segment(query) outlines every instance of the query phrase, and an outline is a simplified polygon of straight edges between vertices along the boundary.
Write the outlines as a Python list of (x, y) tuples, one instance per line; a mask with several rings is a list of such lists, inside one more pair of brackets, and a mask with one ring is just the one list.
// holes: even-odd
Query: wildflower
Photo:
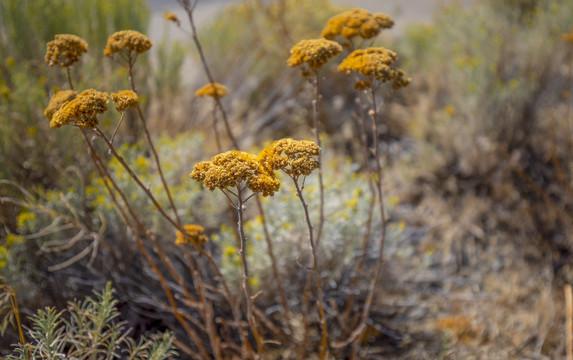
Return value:
[(214, 98), (220, 98), (224, 96), (228, 93), (228, 89), (223, 85), (219, 83), (215, 82), (213, 83), (209, 83), (204, 86), (195, 92), (195, 96), (197, 97), (206, 96), (210, 96)]
[(318, 69), (328, 61), (328, 60), (342, 51), (342, 47), (337, 42), (325, 39), (312, 39), (310, 40), (303, 40), (296, 44), (290, 51), (291, 55), (287, 62), (289, 67), (294, 67), (306, 63), (312, 69)]
[(3, 98), (8, 99), (10, 98), (11, 94), (11, 92), (9, 88), (5, 86), (2, 86), (0, 89), (0, 94)]
[(366, 10), (362, 9), (354, 9), (342, 13), (329, 19), (321, 34), (322, 37), (331, 40), (339, 35), (349, 40), (357, 36), (367, 39), (377, 36), (382, 29), (390, 29), (394, 24), (394, 20), (389, 16), (381, 13), (373, 14)]
[(54, 94), (51, 99), (49, 103), (47, 108), (45, 109), (44, 113), (48, 119), (48, 120), (52, 120), (53, 115), (60, 109), (63, 105), (72, 100), (77, 96), (77, 92), (73, 90), (62, 90), (64, 91), (59, 91)]
[(215, 156), (209, 161), (197, 163), (194, 168), (189, 177), (197, 181), (203, 182), (203, 185), (212, 191), (216, 188), (224, 189), (230, 187), (240, 187), (242, 182), (246, 183), (246, 187), (255, 193), (261, 192), (263, 196), (271, 196), (279, 189), (280, 183), (272, 171), (270, 171), (260, 163), (255, 155), (248, 153), (234, 150), (219, 154)]
[(119, 112), (124, 112), (131, 108), (135, 108), (138, 103), (138, 95), (133, 91), (129, 90), (125, 90), (117, 93), (111, 93), (111, 97), (113, 101), (116, 105), (116, 110)]
[(169, 13), (165, 15), (165, 19), (171, 21), (175, 23), (179, 26), (180, 26), (180, 21), (177, 16), (173, 13)]
[[(405, 72), (401, 69), (397, 69), (390, 67), (398, 58), (396, 53), (381, 47), (369, 48), (356, 50), (349, 55), (338, 67), (338, 71), (348, 73), (355, 71), (372, 80), (376, 80), (383, 83), (391, 81), (393, 89), (397, 90), (408, 85), (411, 80), (405, 77)], [(372, 86), (371, 82), (360, 82), (355, 84), (355, 88), (362, 89), (367, 85)]]
[(311, 141), (299, 140), (294, 140), (289, 138), (285, 138), (274, 142), (268, 147), (262, 150), (258, 156), (258, 160), (271, 170), (282, 170), (292, 177), (297, 178), (302, 175), (308, 175), (314, 170), (320, 167), (319, 162), (314, 157), (320, 155), (320, 147)]
[(570, 32), (562, 34), (562, 39), (563, 41), (573, 43), (573, 27)]
[(184, 226), (185, 234), (177, 230), (176, 237), (175, 241), (176, 245), (186, 245), (190, 244), (199, 245), (204, 243), (208, 241), (208, 239), (204, 232), (204, 227), (197, 225), (190, 224)]
[(93, 89), (84, 90), (73, 99), (63, 104), (60, 109), (53, 113), (50, 124), (51, 127), (60, 127), (63, 125), (72, 125), (82, 127), (92, 128), (98, 125), (98, 121), (96, 115), (105, 112), (107, 108), (108, 97), (107, 93), (98, 91)]
[(138, 54), (144, 53), (150, 49), (153, 43), (148, 37), (137, 31), (133, 30), (123, 30), (125, 31), (120, 31), (113, 34), (109, 37), (104, 51), (104, 55), (109, 56), (126, 50), (128, 52), (134, 51)]
[(47, 43), (47, 52), (45, 56), (45, 60), (51, 67), (58, 64), (63, 67), (68, 67), (79, 60), (80, 54), (87, 52), (88, 46), (87, 42), (83, 39), (75, 35), (67, 34), (56, 34), (54, 40)]

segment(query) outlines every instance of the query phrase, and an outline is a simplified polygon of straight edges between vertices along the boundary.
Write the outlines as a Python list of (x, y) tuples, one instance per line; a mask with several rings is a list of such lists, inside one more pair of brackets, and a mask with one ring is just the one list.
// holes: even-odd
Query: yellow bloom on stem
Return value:
[(88, 128), (92, 128), (98, 125), (98, 121), (96, 115), (107, 111), (108, 95), (109, 94), (92, 89), (81, 91), (74, 99), (63, 104), (60, 109), (53, 113), (50, 124), (51, 127), (60, 127), (64, 125), (70, 125)]
[(195, 96), (197, 97), (206, 96), (210, 96), (214, 98), (220, 98), (228, 94), (228, 89), (223, 85), (219, 83), (215, 82), (216, 83), (209, 83), (204, 86), (195, 92)]
[(339, 35), (349, 40), (357, 36), (367, 39), (375, 37), (383, 29), (389, 29), (394, 25), (394, 21), (390, 16), (379, 13), (375, 14), (363, 9), (353, 9), (337, 15), (329, 19), (321, 34), (322, 37), (331, 40), (335, 38)]
[(138, 95), (134, 91), (128, 90), (124, 90), (117, 93), (111, 93), (111, 97), (113, 101), (116, 105), (116, 110), (119, 112), (124, 112), (131, 108), (135, 108), (138, 103)]
[(124, 50), (128, 52), (134, 51), (138, 54), (144, 53), (150, 49), (153, 43), (148, 37), (137, 31), (133, 30), (123, 30), (125, 31), (120, 31), (113, 34), (109, 37), (104, 51), (104, 55), (109, 56), (123, 51)]
[[(381, 47), (369, 48), (356, 50), (343, 60), (337, 71), (349, 73), (353, 71), (361, 74), (369, 79), (376, 80), (380, 82), (392, 82), (392, 87), (396, 90), (409, 84), (412, 79), (406, 78), (403, 70), (390, 67), (398, 58), (396, 53)], [(370, 82), (359, 81), (354, 87), (360, 90), (373, 85)]]
[(266, 167), (270, 170), (282, 170), (292, 177), (297, 178), (302, 175), (308, 175), (314, 170), (320, 167), (320, 163), (314, 158), (320, 154), (320, 147), (312, 141), (298, 140), (294, 140), (289, 138), (285, 138), (274, 142), (269, 146), (261, 151), (258, 156), (258, 160)]
[(255, 193), (262, 193), (263, 196), (271, 196), (280, 188), (280, 183), (272, 171), (270, 171), (260, 163), (255, 155), (240, 151), (233, 150), (216, 155), (209, 161), (204, 161), (196, 164), (189, 176), (190, 178), (203, 183), (203, 185), (212, 191), (216, 188), (224, 189), (230, 187), (235, 187), (239, 188), (244, 181), (246, 187)]
[(63, 105), (72, 100), (77, 96), (77, 92), (73, 90), (62, 90), (64, 91), (59, 91), (54, 94), (51, 99), (49, 103), (47, 108), (45, 109), (44, 113), (48, 119), (48, 120), (52, 120), (53, 115), (59, 110), (60, 110)]
[(87, 52), (88, 46), (87, 42), (80, 37), (70, 34), (56, 34), (54, 40), (47, 43), (47, 51), (45, 56), (45, 60), (50, 66), (59, 65), (63, 67), (68, 67), (79, 60), (80, 54)]
[(177, 23), (175, 24), (180, 25), (180, 21), (177, 16), (173, 13), (168, 13), (165, 15), (165, 19)]
[(287, 62), (289, 67), (293, 67), (306, 64), (312, 69), (318, 69), (330, 59), (338, 54), (342, 51), (342, 47), (337, 42), (321, 38), (321, 39), (302, 40), (293, 47), (290, 51), (291, 55)]
[(177, 230), (176, 237), (175, 241), (176, 245), (187, 245), (189, 244), (200, 245), (208, 241), (208, 237), (205, 235), (203, 227), (198, 225), (189, 224), (184, 226), (185, 234)]

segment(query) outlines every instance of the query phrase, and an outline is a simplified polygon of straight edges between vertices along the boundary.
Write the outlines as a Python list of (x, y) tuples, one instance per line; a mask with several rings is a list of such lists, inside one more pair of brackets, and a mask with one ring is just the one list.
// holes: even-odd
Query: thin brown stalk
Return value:
[(237, 189), (238, 191), (236, 209), (238, 216), (237, 229), (238, 227), (240, 238), (240, 245), (239, 252), (241, 259), (243, 273), (242, 286), (245, 297), (247, 308), (247, 317), (252, 333), (257, 345), (258, 356), (255, 358), (263, 357), (263, 341), (258, 331), (253, 309), (253, 300), (250, 287), (248, 265), (246, 255), (246, 238), (244, 232), (244, 208), (243, 189)]
[(566, 315), (566, 360), (573, 360), (573, 298), (572, 289), (571, 285), (567, 284), (564, 288), (565, 297)]
[[(191, 28), (191, 36), (200, 57), (203, 68), (211, 85), (214, 87), (215, 81), (210, 70), (207, 62), (200, 42), (198, 38), (193, 13), (197, 0), (193, 1), (193, 4), (191, 5), (189, 0), (178, 0), (179, 2), (184, 8), (188, 16)], [(227, 133), (228, 136), (231, 141), (232, 145), (237, 149), (239, 149), (239, 144), (234, 136), (230, 126), (228, 118), (223, 106), (220, 98), (214, 97), (215, 101), (221, 112)]]
[(209, 356), (196, 332), (187, 323), (179, 311), (173, 295), (167, 283), (165, 278), (140, 238), (136, 229), (123, 207), (120, 203), (111, 187), (112, 186), (118, 193), (122, 199), (131, 215), (132, 219), (137, 221), (137, 217), (133, 212), (127, 201), (124, 194), (119, 187), (111, 177), (105, 165), (97, 153), (94, 147), (89, 140), (85, 132), (81, 131), (88, 146), (90, 155), (95, 165), (97, 170), (105, 185), (116, 207), (135, 238), (137, 243), (145, 258), (152, 268), (152, 270), (158, 277), (161, 285), (167, 297), (171, 307), (170, 309), (172, 313), (183, 327), (204, 358), (209, 358)]
[(360, 98), (358, 98), (360, 110), (360, 116), (359, 120), (361, 132), (360, 134), (363, 147), (363, 154), (367, 172), (368, 183), (371, 194), (369, 205), (368, 217), (362, 243), (363, 244), (361, 256), (357, 264), (349, 287), (350, 289), (350, 294), (347, 300), (346, 308), (340, 324), (347, 324), (352, 308), (354, 301), (356, 288), (367, 256), (369, 241), (372, 229), (373, 212), (377, 193), (373, 181), (372, 173), (373, 173), (370, 161), (371, 153), (368, 146), (368, 138), (366, 120), (363, 107), (360, 101)]
[(367, 322), (369, 315), (376, 287), (382, 272), (385, 239), (386, 237), (386, 221), (384, 207), (384, 203), (382, 183), (382, 168), (378, 137), (377, 124), (377, 107), (374, 86), (370, 90), (370, 99), (372, 108), (370, 113), (372, 118), (372, 131), (376, 170), (376, 178), (375, 180), (381, 220), (381, 233), (379, 241), (379, 246), (378, 257), (375, 269), (375, 275), (369, 284), (367, 297), (364, 304), (362, 313), (360, 323), (352, 336), (356, 336), (353, 345), (351, 359), (356, 359), (360, 347), (362, 336), (366, 330), (367, 326)]
[[(143, 128), (146, 140), (150, 148), (163, 186), (168, 198), (170, 205), (175, 216), (175, 219), (180, 228), (181, 226), (181, 222), (168, 185), (165, 179), (161, 165), (160, 159), (152, 140), (147, 126), (147, 122), (138, 102), (136, 109)], [(132, 91), (137, 92), (135, 86), (133, 79), (133, 62), (130, 62), (128, 67), (130, 84)]]
[(264, 210), (262, 206), (260, 198), (258, 196), (255, 198), (259, 214), (260, 215), (265, 239), (267, 246), (267, 250), (269, 257), (271, 260), (271, 265), (274, 279), (275, 279), (279, 295), (279, 298), (285, 314), (285, 320), (289, 332), (288, 336), (292, 336), (294, 333), (290, 319), (289, 310), (286, 295), (282, 283), (277, 264), (276, 258), (274, 254), (270, 235), (267, 224)]
[(320, 276), (318, 269), (318, 262), (316, 244), (313, 235), (313, 228), (310, 217), (307, 204), (302, 194), (302, 189), (296, 178), (292, 177), (296, 188), (297, 194), (303, 206), (306, 221), (309, 233), (309, 241), (311, 249), (312, 259), (312, 270), (314, 275), (317, 292), (319, 316), (321, 327), (322, 339), (321, 337), (320, 356), (320, 360), (326, 359), (328, 352), (327, 346), (328, 344), (328, 336), (326, 319), (323, 301), (323, 297), (322, 286)]
[(70, 90), (74, 90), (73, 83), (72, 83), (70, 67), (68, 67), (70, 66), (66, 67), (67, 78), (70, 88)]
[[(313, 124), (314, 128), (313, 131), (315, 135), (315, 141), (318, 146), (321, 147), (321, 143), (319, 131), (319, 113), (318, 106), (320, 97), (319, 88), (319, 81), (318, 70), (313, 70), (313, 87), (314, 97), (312, 101)], [(319, 221), (317, 230), (316, 235), (316, 247), (320, 242), (325, 219), (324, 216), (324, 192), (323, 175), (322, 166), (318, 168), (319, 189), (320, 193), (319, 212)], [(318, 156), (319, 163), (321, 163), (321, 152)]]
[(106, 143), (114, 157), (119, 161), (122, 166), (141, 189), (145, 192), (147, 196), (152, 202), (161, 215), (176, 228), (180, 231), (184, 233), (184, 229), (175, 221), (168, 215), (158, 202), (155, 197), (148, 188), (144, 185), (136, 174), (132, 171), (130, 167), (120, 154), (118, 154), (113, 145), (104, 133), (100, 129), (96, 127), (94, 130), (98, 136), (102, 137)]

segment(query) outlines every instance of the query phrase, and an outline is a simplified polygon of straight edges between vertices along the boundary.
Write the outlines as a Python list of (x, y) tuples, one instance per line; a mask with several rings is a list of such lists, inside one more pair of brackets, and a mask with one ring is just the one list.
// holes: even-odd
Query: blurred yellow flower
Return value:
[(208, 239), (204, 232), (204, 228), (201, 226), (192, 224), (188, 224), (183, 227), (186, 233), (186, 235), (177, 230), (175, 243), (178, 245), (190, 245), (188, 244), (200, 245), (208, 241)]
[(220, 98), (228, 94), (228, 89), (223, 85), (219, 83), (215, 82), (216, 83), (209, 83), (204, 86), (195, 92), (195, 96), (197, 97), (206, 96), (210, 96), (214, 98)]
[(60, 127), (64, 125), (71, 125), (80, 127), (91, 128), (98, 126), (97, 114), (104, 113), (107, 109), (108, 97), (107, 93), (98, 91), (93, 89), (89, 89), (83, 91), (79, 94), (74, 99), (69, 101), (62, 105), (60, 109), (55, 112), (51, 118), (50, 127)]
[(45, 60), (50, 66), (59, 65), (63, 67), (68, 67), (79, 60), (80, 54), (87, 52), (88, 46), (87, 42), (83, 39), (75, 35), (67, 34), (56, 34), (54, 40), (47, 43), (47, 52), (45, 56)]
[(327, 39), (334, 39), (339, 35), (349, 40), (354, 37), (359, 36), (365, 39), (369, 39), (375, 37), (383, 29), (389, 29), (394, 25), (394, 21), (390, 16), (379, 13), (375, 14), (363, 9), (353, 9), (337, 15), (329, 19), (325, 27), (322, 31), (321, 36)]
[(153, 43), (148, 37), (137, 31), (133, 30), (123, 30), (113, 34), (109, 37), (104, 51), (104, 55), (109, 56), (124, 51), (129, 52), (133, 51), (138, 54), (144, 53), (150, 49)]
[(174, 13), (168, 13), (165, 15), (165, 19), (176, 23), (179, 27), (180, 24), (180, 21)]
[(72, 100), (77, 96), (77, 92), (73, 90), (64, 90), (62, 91), (57, 91), (51, 98), (47, 108), (45, 109), (44, 113), (48, 119), (48, 120), (52, 120), (53, 115), (59, 110), (60, 110), (62, 106)]
[[(361, 74), (369, 79), (381, 82), (392, 82), (393, 89), (397, 90), (402, 87), (406, 86), (410, 83), (411, 79), (405, 77), (405, 72), (401, 69), (396, 69), (391, 67), (398, 58), (396, 52), (380, 47), (355, 50), (348, 57), (343, 60), (337, 70), (348, 74), (353, 71)], [(360, 82), (355, 85), (356, 88), (364, 88), (367, 84), (371, 86), (370, 82)]]
[(259, 153), (257, 157), (260, 162), (271, 171), (274, 170), (282, 170), (289, 175), (296, 178), (302, 175), (308, 175), (314, 170), (320, 167), (319, 162), (314, 157), (320, 155), (320, 147), (311, 141), (299, 140), (294, 140), (289, 138), (285, 138), (274, 142)]
[(263, 196), (271, 196), (279, 189), (280, 183), (272, 171), (268, 171), (257, 159), (256, 155), (240, 151), (233, 150), (216, 155), (209, 161), (205, 161), (195, 164), (193, 171), (189, 174), (190, 178), (203, 183), (203, 185), (211, 190), (217, 188), (224, 189), (230, 187), (240, 187), (242, 182), (245, 182), (246, 187), (255, 193), (261, 192)]
[(111, 97), (113, 101), (116, 105), (116, 110), (119, 112), (126, 112), (128, 109), (137, 107), (138, 101), (138, 95), (134, 91), (128, 90), (124, 90), (117, 93), (111, 93)]
[(293, 47), (290, 51), (291, 55), (287, 62), (289, 67), (293, 67), (306, 64), (312, 69), (318, 69), (324, 65), (328, 60), (342, 51), (342, 47), (337, 42), (321, 38), (321, 39), (302, 40)]

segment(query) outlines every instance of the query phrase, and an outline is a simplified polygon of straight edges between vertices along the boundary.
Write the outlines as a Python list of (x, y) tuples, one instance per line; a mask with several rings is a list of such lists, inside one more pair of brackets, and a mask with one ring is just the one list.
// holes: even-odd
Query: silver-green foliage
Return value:
[(125, 322), (118, 320), (120, 314), (117, 308), (117, 300), (113, 298), (114, 291), (109, 282), (105, 289), (100, 292), (95, 291), (94, 296), (78, 301), (70, 302), (66, 310), (58, 312), (53, 308), (47, 308), (38, 312), (32, 319), (33, 327), (27, 331), (28, 341), (24, 344), (18, 344), (11, 355), (6, 356), (7, 360), (43, 358), (41, 359), (111, 359), (126, 358), (135, 360), (144, 359), (160, 360), (177, 354), (173, 347), (174, 336), (169, 332), (162, 334), (155, 334), (148, 338), (143, 337), (137, 341), (129, 336), (130, 329), (126, 329)]

